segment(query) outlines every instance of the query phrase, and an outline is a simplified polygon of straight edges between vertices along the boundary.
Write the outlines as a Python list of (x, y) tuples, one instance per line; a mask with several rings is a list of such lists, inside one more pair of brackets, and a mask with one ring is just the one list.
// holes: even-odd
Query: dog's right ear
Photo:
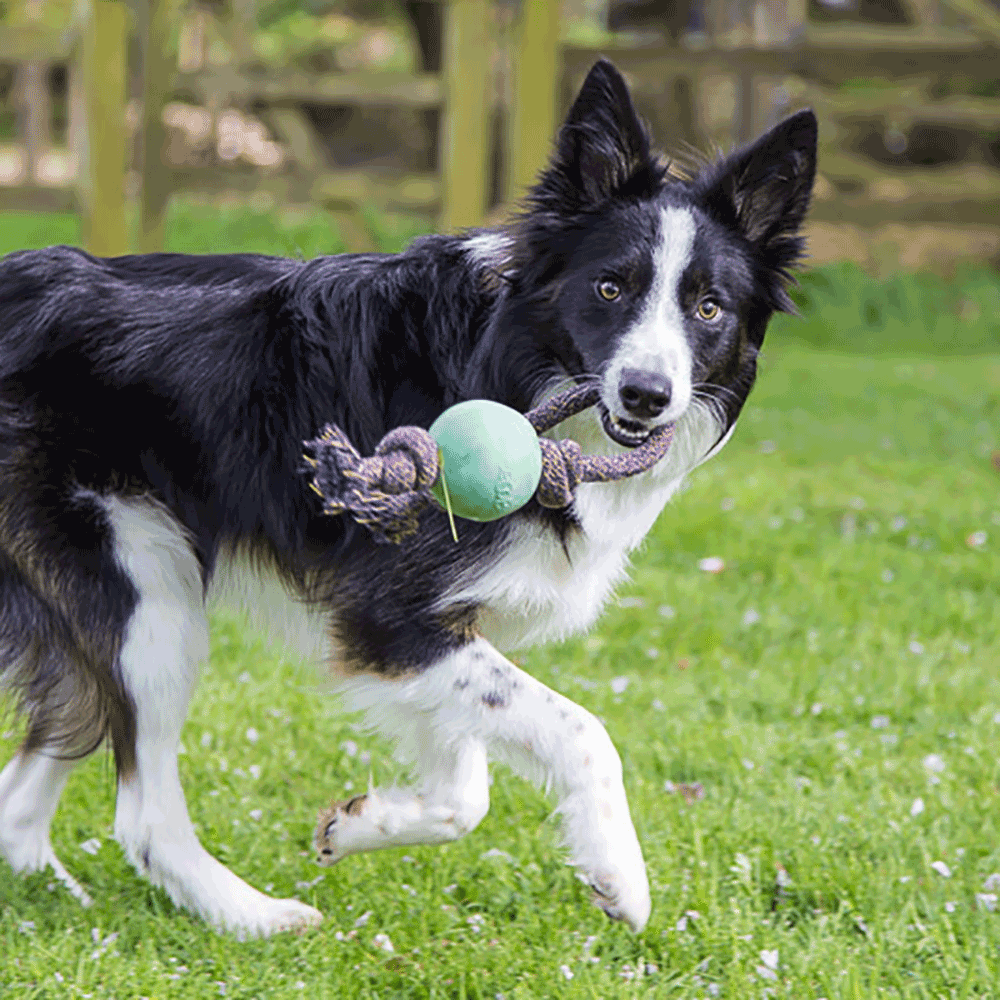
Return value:
[(535, 208), (558, 214), (566, 214), (597, 207), (617, 197), (640, 197), (655, 193), (662, 183), (665, 171), (651, 154), (649, 133), (636, 112), (623, 77), (608, 60), (601, 59), (591, 69), (559, 132), (551, 162), (529, 194), (529, 200)]

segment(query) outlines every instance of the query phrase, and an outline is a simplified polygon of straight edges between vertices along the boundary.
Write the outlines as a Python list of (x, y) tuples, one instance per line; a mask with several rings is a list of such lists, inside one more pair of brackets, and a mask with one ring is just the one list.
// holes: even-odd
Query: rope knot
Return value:
[(424, 492), (432, 486), (438, 475), (438, 446), (429, 433), (418, 427), (400, 427), (394, 429), (382, 438), (376, 447), (372, 459), (361, 459), (361, 463), (380, 461), (379, 478), (379, 488), (385, 493), (394, 495), (412, 491)]
[(566, 508), (573, 502), (575, 489), (582, 480), (582, 449), (578, 443), (570, 439), (556, 441), (546, 438), (539, 438), (542, 455), (542, 475), (536, 494), (536, 498), (541, 506), (554, 509)]
[(327, 425), (316, 439), (306, 441), (305, 471), (313, 473), (311, 488), (324, 499), (323, 513), (334, 515), (349, 511), (359, 523), (366, 524), (379, 541), (396, 543), (417, 530), (419, 515), (429, 501), (428, 490), (438, 476), (438, 445), (424, 429), (417, 427), (398, 427), (383, 437), (370, 458), (363, 458), (338, 426)]
[[(398, 543), (417, 531), (420, 514), (431, 500), (431, 489), (439, 475), (438, 445), (425, 429), (411, 425), (394, 429), (381, 439), (370, 458), (363, 458), (338, 426), (326, 425), (317, 438), (304, 442), (307, 451), (300, 470), (312, 475), (311, 487), (323, 500), (323, 513), (334, 515), (349, 511), (356, 521), (367, 526), (378, 541)], [(650, 469), (667, 454), (674, 430), (670, 425), (654, 429), (645, 442), (627, 454), (585, 456), (579, 444), (571, 439), (557, 440), (539, 437), (543, 469), (535, 497), (542, 507), (557, 509), (570, 506), (579, 483), (610, 482), (633, 476)], [(539, 434), (599, 401), (599, 389), (592, 383), (570, 387), (524, 415)]]

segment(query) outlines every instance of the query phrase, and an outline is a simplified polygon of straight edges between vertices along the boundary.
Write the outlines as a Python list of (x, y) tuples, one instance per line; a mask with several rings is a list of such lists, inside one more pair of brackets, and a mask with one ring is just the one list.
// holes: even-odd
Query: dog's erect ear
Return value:
[(636, 112), (623, 77), (609, 61), (601, 59), (591, 69), (559, 132), (552, 161), (530, 194), (530, 200), (538, 207), (551, 211), (574, 211), (597, 206), (616, 196), (637, 197), (656, 192), (665, 172), (650, 154), (650, 136)]
[(767, 264), (781, 272), (795, 262), (802, 252), (802, 242), (798, 234), (809, 206), (816, 168), (818, 127), (815, 113), (805, 109), (780, 123), (750, 146), (733, 154), (717, 166), (705, 179), (704, 201), (709, 210), (727, 224), (735, 223), (762, 255)]

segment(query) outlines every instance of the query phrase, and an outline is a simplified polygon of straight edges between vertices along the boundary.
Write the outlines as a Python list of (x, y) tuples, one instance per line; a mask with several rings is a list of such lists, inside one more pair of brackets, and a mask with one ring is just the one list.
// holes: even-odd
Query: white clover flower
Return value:
[(372, 941), (373, 947), (392, 954), (395, 950), (392, 942), (388, 934), (383, 932), (379, 932), (374, 937)]

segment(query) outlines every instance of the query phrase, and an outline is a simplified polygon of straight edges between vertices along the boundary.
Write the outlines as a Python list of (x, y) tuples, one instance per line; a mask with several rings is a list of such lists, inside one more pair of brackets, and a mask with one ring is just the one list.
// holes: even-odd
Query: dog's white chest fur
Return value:
[[(630, 552), (640, 545), (671, 496), (680, 488), (687, 473), (704, 459), (720, 434), (720, 424), (707, 409), (695, 405), (677, 426), (674, 442), (666, 458), (649, 472), (614, 483), (581, 484), (576, 491), (575, 509), (582, 529), (567, 538), (565, 549), (553, 531), (535, 524), (518, 523), (501, 555), (473, 579), (464, 580), (446, 596), (446, 604), (472, 602), (480, 606), (479, 631), (497, 647), (506, 650), (562, 639), (590, 628), (628, 569)], [(592, 411), (560, 425), (558, 437), (569, 436), (578, 441), (587, 453), (622, 451), (605, 436)]]

